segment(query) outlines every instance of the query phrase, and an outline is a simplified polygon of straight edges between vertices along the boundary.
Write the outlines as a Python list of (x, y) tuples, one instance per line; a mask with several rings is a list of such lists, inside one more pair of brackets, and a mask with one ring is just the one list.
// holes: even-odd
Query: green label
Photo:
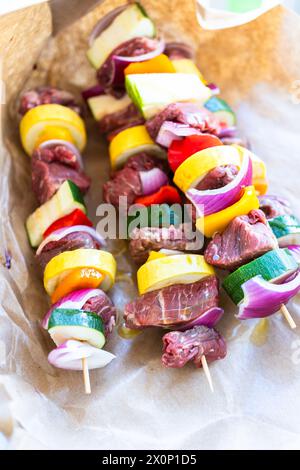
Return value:
[(238, 13), (242, 13), (256, 9), (262, 6), (262, 0), (228, 0), (228, 9), (231, 11)]

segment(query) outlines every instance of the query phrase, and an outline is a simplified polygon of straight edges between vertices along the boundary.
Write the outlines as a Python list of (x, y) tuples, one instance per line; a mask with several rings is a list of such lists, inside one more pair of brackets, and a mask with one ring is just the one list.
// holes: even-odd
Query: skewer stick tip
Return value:
[(214, 389), (212, 380), (210, 372), (205, 355), (204, 354), (201, 358), (202, 367), (207, 379), (211, 392), (214, 393)]
[(82, 364), (83, 376), (85, 391), (86, 394), (91, 394), (91, 389), (89, 372), (88, 365), (86, 358), (82, 358)]
[(288, 323), (291, 329), (295, 329), (297, 325), (296, 324), (290, 313), (287, 308), (283, 303), (280, 310), (283, 315)]

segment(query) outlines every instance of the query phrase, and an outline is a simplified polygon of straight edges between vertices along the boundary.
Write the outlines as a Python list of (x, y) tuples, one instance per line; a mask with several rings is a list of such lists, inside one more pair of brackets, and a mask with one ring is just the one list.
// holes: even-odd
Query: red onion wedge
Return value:
[[(252, 162), (249, 154), (246, 150), (243, 155), (243, 161), (239, 172), (232, 182), (222, 188), (211, 190), (198, 190), (193, 188), (188, 190), (186, 193), (187, 198), (190, 200), (195, 207), (199, 215), (208, 215), (218, 212), (232, 205), (239, 200), (243, 188), (252, 184)], [(204, 206), (204, 214), (202, 212)]]
[[(161, 114), (162, 118), (160, 128), (156, 137), (156, 142), (165, 147), (169, 147), (173, 140), (182, 138), (193, 135), (200, 135), (204, 132), (213, 134), (217, 134), (221, 130), (219, 122), (214, 114), (198, 103), (184, 103), (179, 102), (169, 106)], [(152, 120), (157, 120), (157, 117)]]
[(83, 225), (75, 225), (73, 226), (67, 227), (59, 229), (53, 232), (47, 237), (45, 238), (39, 246), (36, 252), (36, 255), (39, 255), (45, 246), (50, 242), (57, 241), (72, 233), (77, 232), (83, 232), (87, 233), (93, 237), (101, 246), (105, 246), (106, 243), (103, 237), (92, 227), (87, 226)]
[(81, 94), (84, 100), (86, 101), (90, 98), (98, 96), (105, 94), (105, 91), (101, 85), (97, 84), (87, 89), (83, 90)]
[(244, 139), (240, 137), (234, 137), (236, 138), (230, 137), (222, 137), (221, 140), (224, 145), (237, 145), (249, 149), (247, 150), (251, 150), (251, 145), (249, 142)]
[[(215, 133), (217, 134), (221, 129), (219, 121), (213, 113), (204, 107), (201, 103), (197, 102), (190, 103), (186, 102), (179, 102), (169, 106), (171, 117), (173, 112), (174, 113), (172, 118), (169, 120), (194, 127), (203, 132)], [(168, 116), (166, 116), (166, 120), (168, 120)]]
[(262, 276), (256, 276), (243, 284), (242, 287), (244, 294), (244, 300), (240, 303), (237, 318), (241, 320), (253, 318), (265, 318), (279, 311), (282, 305), (284, 305), (300, 291), (300, 271), (291, 281), (280, 284), (274, 284), (263, 279)]
[(126, 9), (128, 5), (123, 5), (117, 8), (116, 8), (103, 17), (101, 19), (95, 26), (92, 31), (89, 37), (89, 46), (92, 46), (93, 43), (96, 38), (106, 29), (107, 29), (114, 20), (122, 11)]
[(237, 129), (234, 125), (233, 127), (221, 128), (221, 129), (217, 136), (221, 139), (224, 138), (236, 138), (237, 134)]
[(83, 169), (83, 164), (82, 157), (77, 147), (70, 142), (64, 140), (56, 139), (51, 139), (53, 140), (48, 140), (43, 142), (39, 147), (42, 148), (46, 148), (48, 147), (61, 145), (67, 147), (76, 157), (81, 169)]
[(163, 53), (165, 47), (165, 43), (163, 39), (161, 38), (157, 40), (157, 46), (155, 50), (150, 50), (152, 51), (136, 56), (128, 56), (114, 55), (112, 56), (113, 60), (117, 63), (124, 63), (126, 68), (130, 63), (135, 62), (141, 62), (149, 60)]
[(185, 331), (194, 327), (202, 325), (206, 326), (210, 328), (214, 327), (224, 314), (224, 310), (221, 308), (217, 307), (213, 307), (205, 312), (197, 318), (191, 321), (186, 323), (182, 326), (175, 326), (171, 329), (175, 329), (179, 331)]
[(94, 297), (106, 295), (101, 289), (79, 289), (81, 290), (74, 291), (60, 299), (59, 301), (52, 305), (48, 312), (46, 314), (41, 322), (42, 327), (47, 330), (48, 328), (48, 324), (52, 311), (57, 308), (64, 308), (68, 309), (81, 310), (87, 301)]
[(49, 353), (48, 358), (49, 363), (58, 368), (70, 370), (82, 370), (82, 359), (86, 359), (88, 368), (90, 370), (104, 367), (110, 363), (116, 356), (109, 352), (92, 346), (87, 343), (74, 340), (68, 340)]
[(195, 54), (191, 46), (185, 43), (179, 42), (168, 42), (165, 47), (164, 53), (172, 60), (185, 59), (193, 59)]
[(290, 209), (291, 206), (289, 201), (285, 198), (280, 196), (268, 194), (261, 196), (259, 196), (259, 200), (262, 201), (264, 201), (264, 199), (272, 200), (273, 201), (278, 202), (289, 209)]
[(217, 85), (213, 83), (209, 83), (208, 85), (207, 83), (207, 87), (212, 91), (212, 95), (214, 96), (220, 94), (220, 90), (218, 86)]
[(140, 177), (142, 185), (142, 194), (144, 195), (148, 195), (156, 192), (159, 188), (168, 184), (168, 178), (164, 172), (160, 169), (158, 168), (154, 168), (148, 171), (143, 171), (139, 172)]
[(297, 263), (300, 265), (300, 245), (291, 245), (287, 247), (291, 252)]
[(198, 129), (191, 126), (187, 124), (176, 123), (171, 121), (165, 121), (160, 128), (160, 129), (156, 138), (156, 142), (160, 145), (168, 148), (174, 140), (180, 140), (185, 137), (193, 135), (202, 135), (202, 132)]

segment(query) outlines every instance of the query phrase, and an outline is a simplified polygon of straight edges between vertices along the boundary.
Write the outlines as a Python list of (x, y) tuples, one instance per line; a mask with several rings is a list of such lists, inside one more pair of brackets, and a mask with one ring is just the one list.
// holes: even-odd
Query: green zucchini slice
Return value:
[(69, 214), (76, 209), (79, 209), (86, 213), (86, 209), (82, 195), (79, 188), (71, 180), (66, 180), (60, 187), (56, 193), (45, 203), (38, 208), (27, 218), (26, 225), (29, 240), (32, 247), (37, 247), (42, 242), (43, 234), (50, 225), (57, 220)]
[(247, 281), (260, 274), (266, 281), (276, 282), (290, 275), (298, 269), (298, 264), (288, 249), (277, 249), (271, 251), (256, 259), (244, 265), (226, 277), (223, 283), (223, 287), (232, 300), (237, 305), (242, 301), (244, 296), (242, 288), (242, 285)]
[(217, 116), (221, 124), (226, 128), (232, 127), (236, 125), (236, 116), (234, 112), (230, 107), (224, 100), (217, 97), (213, 96), (204, 104), (204, 107), (213, 113)]
[(282, 215), (284, 216), (279, 216), (269, 220), (269, 224), (274, 234), (278, 240), (280, 247), (285, 247), (291, 245), (300, 245), (300, 221), (295, 217), (291, 215)]
[(70, 339), (73, 339), (81, 341), (85, 341), (91, 345), (101, 349), (105, 343), (104, 327), (102, 319), (94, 313), (82, 310), (68, 309), (62, 309), (58, 308), (53, 310), (49, 320), (48, 331), (54, 342), (58, 346)]
[(179, 213), (174, 210), (166, 204), (161, 204), (159, 205), (150, 206), (146, 207), (142, 207), (140, 211), (137, 208), (131, 215), (130, 209), (127, 218), (127, 224), (128, 234), (129, 238), (134, 228), (153, 227), (168, 227), (172, 225), (178, 226), (182, 222), (182, 218)]

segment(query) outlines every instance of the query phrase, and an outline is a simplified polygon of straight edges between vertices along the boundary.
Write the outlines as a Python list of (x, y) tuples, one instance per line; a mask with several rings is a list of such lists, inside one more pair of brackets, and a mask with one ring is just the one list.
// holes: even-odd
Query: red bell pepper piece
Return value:
[(93, 224), (90, 220), (84, 213), (84, 212), (79, 209), (75, 209), (74, 211), (67, 215), (57, 220), (50, 225), (44, 233), (43, 236), (44, 239), (49, 235), (56, 230), (67, 227), (69, 227), (77, 225), (84, 225), (92, 227), (94, 225)]
[(154, 204), (164, 204), (162, 203), (170, 204), (181, 203), (181, 197), (178, 191), (175, 187), (168, 185), (161, 187), (158, 191), (150, 195), (139, 197), (135, 200), (135, 204), (140, 204), (146, 206), (150, 206)]
[(173, 172), (189, 157), (194, 154), (204, 149), (211, 147), (223, 145), (222, 141), (217, 137), (213, 135), (209, 134), (205, 134), (201, 135), (194, 135), (186, 137), (182, 140), (173, 140), (168, 150), (168, 159), (170, 167)]

